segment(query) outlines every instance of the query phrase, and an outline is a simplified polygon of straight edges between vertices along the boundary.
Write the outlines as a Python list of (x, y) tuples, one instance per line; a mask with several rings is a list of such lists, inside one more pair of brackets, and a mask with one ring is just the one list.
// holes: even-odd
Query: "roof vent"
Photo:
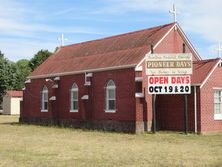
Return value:
[(55, 101), (56, 100), (56, 96), (53, 96), (48, 99), (51, 101)]
[(25, 81), (26, 85), (28, 83), (31, 83), (31, 79), (29, 79)]
[(58, 84), (56, 84), (51, 87), (55, 89), (58, 88)]
[(91, 86), (91, 80), (90, 82), (89, 78), (93, 77), (93, 73), (86, 73), (85, 71), (85, 84), (83, 85), (87, 86)]
[(89, 99), (89, 95), (84, 95), (80, 98), (83, 100), (88, 100)]
[(54, 80), (56, 81), (60, 80), (60, 79), (59, 75), (58, 77), (55, 77)]

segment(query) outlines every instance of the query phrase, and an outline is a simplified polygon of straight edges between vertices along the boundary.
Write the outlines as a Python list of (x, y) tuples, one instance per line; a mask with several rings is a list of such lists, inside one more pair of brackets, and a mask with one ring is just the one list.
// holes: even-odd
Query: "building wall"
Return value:
[[(186, 49), (186, 53), (192, 53), (194, 54), (188, 46), (188, 45), (181, 36), (179, 32), (174, 30), (173, 30), (163, 40), (158, 46), (158, 47), (154, 49), (154, 53), (182, 53), (183, 51), (183, 43), (185, 43)], [(151, 131), (152, 127), (152, 95), (148, 94), (148, 83), (147, 79), (145, 62), (142, 64), (143, 68), (142, 74), (143, 80), (143, 92), (145, 96), (143, 110), (143, 115), (137, 118), (142, 119), (143, 119), (146, 124), (147, 128), (145, 130)], [(172, 113), (173, 115), (171, 116), (175, 117), (178, 116), (178, 123), (174, 122), (172, 122), (170, 116), (171, 118), (170, 111), (168, 118), (166, 117), (165, 121), (162, 116), (159, 120), (159, 127), (161, 124), (161, 129), (170, 130), (179, 130), (183, 129), (183, 116), (180, 114), (183, 109), (183, 102), (182, 97), (179, 97), (182, 100), (177, 102), (182, 104), (177, 105), (178, 108), (176, 113)], [(162, 109), (163, 109), (165, 105), (170, 106), (171, 105), (173, 100), (178, 98), (177, 96), (172, 96), (166, 95), (168, 96), (158, 96), (159, 103), (164, 103), (159, 107), (162, 108), (159, 115), (162, 115)], [(141, 114), (141, 107), (136, 112)], [(193, 57), (193, 61), (195, 61), (198, 59), (194, 56)], [(192, 113), (190, 116), (193, 121), (192, 115)], [(189, 100), (187, 101), (193, 101), (193, 99)], [(166, 122), (164, 123), (160, 123), (162, 121)], [(172, 109), (166, 109), (169, 111)], [(168, 122), (168, 125), (165, 124)]]
[[(111, 124), (115, 127), (113, 123), (119, 125), (119, 122), (129, 122), (131, 127), (135, 126), (135, 130), (139, 129), (139, 131), (147, 130), (148, 132), (152, 127), (152, 96), (147, 94), (147, 77), (145, 71), (145, 61), (143, 64), (143, 70), (139, 75), (143, 77), (143, 81), (142, 85), (145, 98), (135, 98), (135, 73), (134, 69), (128, 69), (98, 72), (93, 73), (93, 77), (91, 79), (92, 85), (89, 87), (84, 86), (84, 74), (65, 76), (60, 77), (59, 85), (59, 89), (50, 89), (51, 86), (49, 82), (45, 83), (45, 79), (33, 79), (31, 83), (26, 85), (26, 89), (24, 93), (24, 102), (22, 103), (23, 109), (21, 116), (21, 118), (59, 118), (61, 123), (69, 119), (93, 122), (99, 122)], [(154, 51), (154, 53), (182, 53), (182, 48), (184, 41), (177, 31), (172, 31), (160, 44)], [(117, 109), (116, 113), (107, 113), (104, 111), (105, 101), (105, 91), (104, 91), (106, 84), (109, 79), (114, 80), (117, 88), (116, 92), (117, 94)], [(49, 103), (49, 112), (45, 113), (41, 113), (40, 110), (41, 103), (40, 101), (42, 86), (46, 84), (49, 89), (49, 97), (56, 94), (57, 100)], [(71, 86), (75, 81), (79, 88), (79, 104), (80, 107), (79, 112), (73, 113), (69, 112), (70, 105), (69, 94)], [(80, 98), (89, 93), (89, 100), (81, 100)], [(190, 48), (186, 47), (186, 52), (191, 52)], [(150, 47), (151, 43), (146, 47)], [(196, 60), (195, 56), (192, 60)]]
[[(156, 49), (154, 49), (154, 53), (183, 53), (183, 43), (184, 43), (186, 47), (185, 52), (188, 53), (193, 53), (191, 54), (195, 55), (191, 48), (189, 46), (184, 39), (183, 39), (178, 31), (172, 30), (167, 37), (160, 43)], [(193, 61), (197, 61), (198, 60), (196, 56), (193, 56)]]
[(11, 97), (8, 96), (4, 96), (3, 99), (3, 114), (10, 114), (11, 106)]
[(20, 113), (20, 101), (23, 99), (20, 97), (16, 97), (4, 96), (3, 99), (3, 114), (15, 115), (19, 115)]
[[(184, 122), (184, 113), (185, 95), (157, 95), (156, 100), (156, 112), (157, 128), (160, 130), (165, 130), (182, 131), (185, 129)], [(195, 124), (194, 95), (194, 88), (192, 85), (191, 94), (187, 95), (188, 103), (187, 102), (188, 112), (188, 130), (190, 131), (194, 131), (195, 129)], [(196, 102), (197, 108), (197, 115), (199, 115), (200, 114), (199, 105), (198, 103), (200, 98), (199, 93), (199, 87), (197, 87), (196, 92), (197, 104)], [(197, 131), (200, 132), (200, 121), (198, 117), (197, 122)]]
[[(134, 73), (134, 69), (125, 69), (123, 70), (109, 71), (92, 73), (94, 74), (91, 80), (91, 86), (84, 86), (84, 74), (75, 75), (69, 76), (65, 76), (61, 77), (59, 83), (59, 87), (56, 93), (58, 98), (57, 105), (58, 110), (60, 118), (72, 118), (90, 120), (121, 120), (130, 121), (135, 120), (135, 95), (134, 90), (135, 84), (134, 80), (135, 78)], [(117, 100), (116, 101), (117, 111), (114, 113), (106, 113), (104, 109), (105, 107), (105, 88), (107, 83), (110, 79), (114, 81), (116, 86), (116, 96)], [(79, 89), (79, 112), (74, 113), (70, 112), (70, 91), (71, 87), (74, 82), (78, 85)], [(89, 100), (81, 100), (82, 95), (89, 95)]]
[[(131, 69), (127, 69), (108, 71), (101, 72), (97, 72), (93, 73), (93, 77), (91, 79), (91, 86), (84, 86), (85, 80), (85, 75), (83, 74), (74, 75), (66, 76), (61, 76), (58, 82), (59, 88), (55, 89), (52, 89), (52, 82), (46, 82), (45, 79), (33, 79), (31, 83), (26, 85), (26, 89), (24, 92), (24, 100), (22, 105), (23, 107), (21, 118), (41, 118), (58, 119), (65, 124), (67, 123), (66, 120), (76, 120), (92, 122), (96, 122), (109, 121), (109, 124), (117, 124), (111, 121), (122, 121), (129, 122), (131, 126), (134, 121), (135, 123), (135, 73), (133, 68)], [(115, 113), (106, 113), (104, 109), (105, 103), (105, 89), (107, 82), (111, 79), (114, 81), (116, 86), (116, 103), (117, 109)], [(48, 112), (40, 112), (41, 104), (41, 91), (44, 85), (48, 86), (49, 93), (49, 97), (56, 94), (57, 100), (49, 102), (49, 108)], [(79, 108), (78, 112), (70, 112), (70, 90), (73, 84), (74, 83), (78, 84), (79, 94)], [(89, 95), (89, 100), (82, 100), (81, 97), (85, 95)], [(117, 125), (112, 125), (117, 127), (118, 129)]]
[(23, 108), (21, 116), (27, 117), (25, 116), (36, 118), (42, 118), (42, 117), (46, 118), (50, 118), (53, 116), (52, 113), (52, 108), (51, 103), (49, 103), (48, 110), (48, 112), (41, 112), (41, 92), (44, 86), (45, 85), (48, 89), (49, 93), (49, 97), (51, 97), (53, 94), (53, 90), (49, 88), (52, 86), (51, 82), (46, 82), (45, 79), (33, 79), (30, 84), (26, 84), (26, 90), (24, 91), (23, 100)]
[(222, 67), (217, 67), (204, 86), (202, 87), (201, 92), (201, 132), (203, 133), (212, 131), (210, 132), (213, 132), (222, 131), (222, 120), (214, 120), (214, 90), (213, 88), (217, 87), (222, 88), (222, 82), (221, 77), (222, 71)]
[(12, 97), (11, 100), (11, 114), (14, 115), (19, 115), (20, 113), (20, 101), (23, 99), (20, 97)]

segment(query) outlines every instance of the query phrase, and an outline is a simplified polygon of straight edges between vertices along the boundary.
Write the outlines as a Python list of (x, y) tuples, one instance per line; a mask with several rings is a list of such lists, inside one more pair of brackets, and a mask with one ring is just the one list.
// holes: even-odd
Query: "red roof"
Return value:
[(21, 91), (16, 91), (10, 90), (12, 91), (7, 91), (6, 94), (7, 96), (14, 97), (23, 97), (23, 92)]
[(96, 69), (107, 68), (128, 66), (132, 65), (133, 66), (137, 64), (142, 60), (146, 53), (150, 51), (150, 45), (154, 45), (161, 40), (166, 33), (176, 24), (175, 23), (168, 24), (152, 28), (129, 33), (106, 38), (97, 40), (80, 43), (62, 47), (56, 53), (51, 56), (42, 64), (35, 70), (32, 73), (29, 77), (49, 75), (73, 72), (77, 72)]
[(191, 83), (194, 84), (201, 84), (213, 69), (220, 59), (218, 58), (216, 59), (212, 59), (197, 61), (193, 62), (193, 74), (191, 78)]

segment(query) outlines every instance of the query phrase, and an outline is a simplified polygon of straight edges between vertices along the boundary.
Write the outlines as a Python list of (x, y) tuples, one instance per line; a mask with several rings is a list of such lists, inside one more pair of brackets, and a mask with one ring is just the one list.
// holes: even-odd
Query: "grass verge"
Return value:
[(147, 134), (137, 135), (118, 133), (113, 133), (94, 131), (80, 130), (63, 128), (28, 125), (24, 125), (18, 124), (18, 116), (8, 116), (0, 115), (0, 166), (20, 166), (24, 167), (35, 166), (41, 166), (46, 167), (51, 166), (55, 167), (60, 166), (103, 166), (101, 167), (110, 166), (190, 166), (222, 166), (222, 134), (202, 135), (193, 135), (195, 134), (184, 135), (180, 133), (162, 132), (155, 134)]

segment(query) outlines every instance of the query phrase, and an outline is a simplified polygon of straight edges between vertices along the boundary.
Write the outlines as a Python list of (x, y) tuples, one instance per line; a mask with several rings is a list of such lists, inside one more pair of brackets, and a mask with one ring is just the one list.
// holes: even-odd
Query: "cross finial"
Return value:
[(62, 33), (60, 37), (57, 39), (61, 42), (61, 46), (64, 46), (64, 42), (68, 40), (67, 38), (64, 38), (64, 34)]
[(221, 57), (221, 53), (222, 49), (220, 42), (219, 41), (217, 50), (218, 52), (218, 57), (220, 58)]
[(176, 10), (178, 9), (176, 7), (174, 3), (173, 5), (173, 9), (168, 12), (174, 15), (174, 22), (177, 22), (177, 15), (180, 13)]

